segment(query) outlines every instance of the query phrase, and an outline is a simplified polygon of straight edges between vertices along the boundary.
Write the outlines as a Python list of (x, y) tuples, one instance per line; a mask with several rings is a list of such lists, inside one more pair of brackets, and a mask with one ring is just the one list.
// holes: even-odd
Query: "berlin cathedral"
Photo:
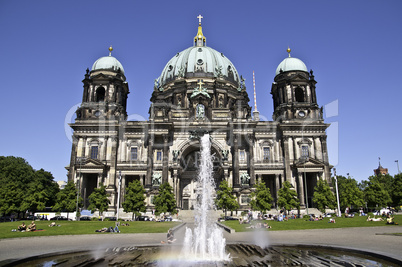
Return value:
[(331, 166), (328, 159), (326, 130), (329, 126), (323, 119), (323, 110), (317, 103), (315, 78), (302, 61), (289, 55), (278, 65), (271, 89), (274, 110), (273, 121), (261, 121), (255, 104), (253, 113), (244, 80), (230, 60), (223, 54), (206, 45), (206, 38), (203, 34), (200, 15), (198, 29), (192, 46), (174, 55), (164, 67), (159, 78), (154, 81), (148, 121), (129, 121), (126, 112), (129, 89), (123, 65), (110, 54), (95, 61), (91, 70), (87, 69), (83, 83), (83, 95), (81, 104), (76, 111), (76, 120), (70, 124), (73, 130), (73, 140), (70, 163), (67, 167), (68, 180), (78, 184), (85, 208), (89, 206), (88, 197), (99, 184), (105, 185), (110, 201), (109, 212), (122, 212), (121, 204), (124, 200), (125, 190), (130, 182), (138, 179), (146, 190), (146, 203), (148, 210), (152, 210), (153, 200), (161, 184), (167, 182), (172, 186), (178, 208), (182, 210), (192, 209), (196, 201), (197, 175), (200, 156), (200, 136), (208, 132), (211, 137), (211, 151), (213, 155), (214, 177), (217, 190), (222, 180), (227, 181), (240, 205), (240, 210), (249, 209), (250, 194), (258, 181), (264, 181), (272, 194), (274, 207), (283, 182), (288, 180), (299, 197), (301, 209), (313, 206), (312, 199), (314, 188), (320, 177), (331, 184)]

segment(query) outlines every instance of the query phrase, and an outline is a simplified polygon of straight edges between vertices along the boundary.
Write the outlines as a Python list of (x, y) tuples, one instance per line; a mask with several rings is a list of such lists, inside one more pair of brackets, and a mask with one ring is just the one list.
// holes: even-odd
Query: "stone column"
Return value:
[(109, 183), (108, 187), (115, 189), (116, 189), (116, 174), (117, 156), (117, 150), (118, 148), (117, 137), (112, 137), (111, 144), (111, 155), (110, 161), (111, 159), (110, 166), (110, 170)]
[(72, 136), (72, 147), (70, 159), (70, 166), (68, 175), (68, 179), (69, 183), (70, 181), (74, 182), (74, 174), (76, 170), (75, 167), (76, 162), (77, 154), (78, 138), (76, 136)]
[(303, 178), (303, 173), (298, 173), (298, 178), (297, 189), (300, 202), (300, 205), (303, 207), (305, 207), (305, 197), (304, 193)]
[(327, 146), (327, 136), (322, 136), (320, 137), (322, 146), (323, 161), (326, 163), (330, 162), (329, 161), (328, 159)]
[(275, 174), (275, 199), (276, 197), (275, 202), (276, 202), (278, 198), (278, 194), (280, 187), (280, 174)]
[(97, 184), (96, 185), (98, 188), (99, 184), (103, 184), (103, 180), (102, 177), (103, 179), (103, 174), (102, 173), (98, 173), (97, 180)]
[(234, 134), (234, 145), (232, 150), (233, 170), (233, 185), (234, 187), (238, 187), (240, 186), (239, 177), (239, 165), (238, 144), (238, 140), (239, 136), (236, 134)]
[(250, 187), (254, 185), (256, 183), (255, 178), (254, 158), (254, 137), (253, 135), (249, 135), (249, 159), (250, 177)]
[(297, 138), (294, 138), (292, 139), (293, 143), (293, 150), (294, 160), (296, 160), (300, 158), (300, 151), (297, 144), (296, 139)]
[(121, 189), (121, 195), (123, 196), (125, 195), (126, 187), (126, 175), (124, 174), (122, 174)]
[(259, 174), (257, 176), (257, 181), (259, 184), (262, 180), (262, 176), (263, 175)]
[(176, 206), (179, 206), (179, 202), (178, 187), (178, 182), (177, 169), (173, 170), (173, 191), (175, 195)]
[(100, 154), (101, 154), (100, 160), (105, 161), (106, 161), (107, 153), (107, 146), (109, 145), (108, 138), (109, 137), (105, 137), (104, 140), (103, 145), (98, 149), (101, 149), (102, 150)]
[(152, 185), (152, 177), (153, 159), (153, 148), (154, 144), (153, 135), (152, 135), (150, 136), (149, 136), (147, 156), (148, 156), (147, 161), (147, 171), (146, 176), (145, 187), (151, 187)]
[(289, 140), (285, 137), (284, 142), (284, 157), (285, 177), (284, 175), (285, 180), (290, 182), (292, 177), (292, 174), (290, 166), (291, 163), (290, 154)]
[(91, 157), (90, 152), (90, 148), (88, 142), (87, 144), (87, 139), (85, 136), (83, 139), (83, 155), (85, 155), (85, 157), (89, 158)]
[(163, 138), (164, 142), (163, 149), (163, 156), (162, 179), (162, 183), (168, 182), (168, 165), (169, 155), (168, 138), (169, 138), (168, 135), (164, 135)]

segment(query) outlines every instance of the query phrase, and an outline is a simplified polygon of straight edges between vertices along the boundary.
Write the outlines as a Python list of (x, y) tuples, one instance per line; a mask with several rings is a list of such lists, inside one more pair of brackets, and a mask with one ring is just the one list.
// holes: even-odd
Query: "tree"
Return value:
[(140, 212), (145, 212), (146, 210), (145, 201), (144, 203), (145, 197), (145, 191), (139, 180), (134, 180), (133, 182), (129, 183), (125, 196), (125, 200), (122, 204), (125, 213), (126, 212), (133, 212), (133, 220), (135, 219), (134, 215), (140, 215)]
[(328, 208), (333, 209), (335, 208), (336, 198), (326, 180), (323, 180), (321, 177), (314, 189), (313, 201), (317, 206), (318, 209), (323, 213), (325, 213), (325, 209)]
[[(392, 199), (396, 191), (395, 185), (395, 179), (397, 175), (394, 177), (388, 174), (384, 174), (386, 175), (374, 175), (369, 177), (367, 181), (362, 181), (362, 183), (366, 184), (366, 188), (364, 188), (364, 192), (366, 201), (367, 201), (369, 206), (374, 207), (372, 202), (370, 205), (369, 202), (366, 197), (366, 191), (367, 193), (368, 191), (372, 198), (380, 197), (381, 194), (378, 192), (377, 196), (373, 196), (375, 195), (371, 194), (375, 192), (368, 188), (370, 188), (370, 186), (374, 186), (375, 183), (379, 183), (381, 187), (382, 191), (383, 191), (387, 192), (389, 197)], [(391, 205), (393, 201), (391, 201), (384, 205), (381, 206), (390, 205)], [(382, 196), (385, 197), (386, 199), (386, 196)], [(379, 203), (375, 204), (376, 205)]]
[(251, 206), (253, 210), (255, 210), (260, 211), (263, 215), (266, 211), (271, 209), (271, 203), (273, 200), (272, 195), (271, 197), (270, 189), (266, 187), (265, 183), (262, 180), (255, 185), (256, 191), (251, 194), (252, 199), (250, 203)]
[[(359, 207), (363, 206), (364, 202), (364, 196), (363, 191), (359, 189), (358, 184), (356, 180), (350, 177), (347, 178), (343, 176), (337, 176), (338, 184), (338, 188), (340, 204), (340, 208), (343, 210), (347, 208), (345, 207), (352, 207), (350, 206)], [(335, 181), (333, 181), (333, 184), (335, 184)]]
[(100, 184), (100, 187), (96, 188), (94, 188), (94, 190), (88, 198), (89, 200), (90, 205), (88, 206), (88, 210), (90, 210), (92, 214), (93, 213), (97, 210), (99, 211), (99, 215), (102, 216), (102, 213), (107, 210), (110, 203), (110, 199), (109, 201), (107, 194), (105, 185)]
[(154, 201), (155, 208), (155, 212), (158, 216), (161, 213), (167, 213), (165, 212), (173, 213), (177, 213), (175, 197), (173, 193), (173, 189), (168, 182), (164, 182), (159, 188), (159, 194), (155, 196)]
[(380, 208), (388, 206), (392, 201), (391, 197), (387, 191), (380, 182), (376, 181), (372, 181), (374, 182), (370, 182), (369, 186), (365, 189), (364, 194), (366, 202), (367, 200), (367, 205), (370, 207), (376, 207)]
[(291, 185), (289, 181), (285, 181), (281, 189), (279, 189), (278, 195), (277, 206), (286, 210), (284, 211), (289, 211), (293, 208), (295, 208), (299, 209), (300, 207), (300, 202), (298, 198), (297, 197), (297, 192), (293, 189), (291, 189)]
[(53, 206), (55, 202), (56, 196), (59, 191), (59, 187), (57, 183), (52, 179), (54, 179), (51, 173), (41, 169), (34, 172), (34, 176), (32, 181), (28, 185), (26, 190), (26, 194), (21, 204), (21, 210), (29, 210), (34, 213), (34, 212), (43, 210), (47, 207)]
[(25, 196), (27, 186), (32, 179), (34, 175), (34, 171), (32, 167), (22, 158), (18, 158), (10, 156), (6, 157), (2, 156), (0, 158), (0, 212), (4, 214), (10, 214), (14, 212), (22, 212), (26, 210), (21, 209), (21, 204), (23, 201)]
[[(56, 202), (52, 209), (53, 211), (60, 212), (62, 211), (71, 212), (75, 211), (77, 207), (77, 189), (75, 185), (71, 180), (70, 182), (68, 182), (64, 189), (60, 190), (61, 191), (57, 193), (56, 198)], [(78, 202), (78, 206), (82, 208), (82, 203), (83, 201), (82, 197), (79, 197)]]
[(393, 204), (394, 207), (401, 206), (402, 206), (402, 174), (398, 174), (394, 176), (392, 187), (393, 188), (391, 196)]
[(7, 214), (24, 212), (29, 211), (34, 212), (38, 210), (42, 210), (46, 207), (53, 205), (57, 193), (59, 189), (51, 173), (43, 170), (36, 171), (29, 165), (27, 161), (21, 158), (11, 156), (5, 157), (0, 155), (0, 213)]
[(217, 196), (215, 202), (216, 205), (218, 209), (222, 209), (224, 212), (226, 217), (227, 210), (233, 211), (239, 208), (239, 205), (237, 201), (235, 196), (232, 193), (232, 188), (228, 186), (227, 180), (223, 180), (220, 184), (219, 186), (219, 190), (216, 192)]

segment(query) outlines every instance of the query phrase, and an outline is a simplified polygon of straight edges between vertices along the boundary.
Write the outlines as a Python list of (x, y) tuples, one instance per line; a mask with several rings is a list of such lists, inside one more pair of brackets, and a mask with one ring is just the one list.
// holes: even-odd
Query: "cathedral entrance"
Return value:
[(98, 175), (97, 173), (84, 173), (82, 177), (81, 189), (80, 192), (81, 196), (83, 199), (83, 209), (87, 209), (90, 203), (89, 202), (89, 198), (90, 194), (95, 190), (93, 189), (97, 187)]
[(277, 200), (276, 197), (277, 193), (276, 190), (276, 186), (275, 182), (276, 180), (276, 176), (274, 175), (262, 175), (262, 181), (265, 183), (266, 187), (270, 189), (270, 192), (273, 200), (271, 204), (272, 204), (272, 207), (275, 207), (276, 205)]
[[(201, 156), (199, 146), (194, 146), (189, 148), (184, 152), (180, 162), (181, 169), (181, 173), (179, 177), (180, 181), (180, 185), (178, 202), (178, 206), (184, 210), (190, 210), (194, 209), (197, 200), (197, 196), (196, 192), (198, 183), (197, 182)], [(211, 147), (211, 152), (213, 156), (213, 175), (216, 189), (218, 189), (220, 183), (223, 179), (223, 172), (221, 159), (219, 154), (215, 148)]]
[(314, 205), (313, 201), (312, 201), (314, 193), (314, 190), (317, 184), (317, 181), (318, 173), (306, 173), (306, 181), (307, 185), (304, 186), (307, 186), (307, 195), (308, 207), (313, 207)]

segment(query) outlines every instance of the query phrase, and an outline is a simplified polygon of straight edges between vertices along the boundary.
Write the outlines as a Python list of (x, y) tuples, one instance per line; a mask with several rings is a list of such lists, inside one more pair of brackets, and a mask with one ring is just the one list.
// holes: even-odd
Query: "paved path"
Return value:
[[(390, 227), (369, 227), (353, 228), (331, 229), (305, 230), (257, 232), (259, 233), (246, 232), (230, 234), (224, 233), (228, 243), (246, 242), (261, 245), (313, 245), (339, 247), (368, 251), (398, 259), (402, 261), (402, 236), (380, 235), (384, 233), (402, 233), (402, 226), (394, 226)], [(166, 239), (166, 234), (139, 234), (109, 233), (107, 234), (81, 235), (79, 236), (61, 236), (39, 237), (17, 238), (0, 240), (0, 262), (6, 260), (25, 258), (33, 256), (45, 254), (85, 250), (91, 250), (104, 249), (108, 247), (123, 247), (141, 245), (161, 245), (161, 241)], [(184, 237), (185, 227), (183, 227), (176, 232), (177, 243), (181, 243)]]

